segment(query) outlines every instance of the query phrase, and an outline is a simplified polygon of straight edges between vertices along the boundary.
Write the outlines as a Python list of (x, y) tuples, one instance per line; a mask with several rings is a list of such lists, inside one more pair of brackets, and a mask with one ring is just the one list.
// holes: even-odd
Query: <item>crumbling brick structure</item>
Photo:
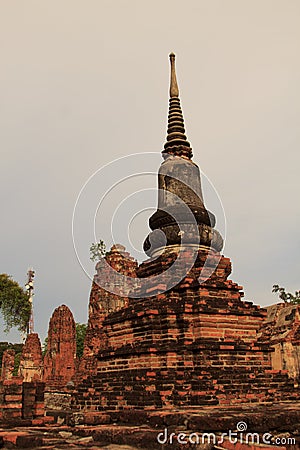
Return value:
[(22, 398), (22, 419), (34, 419), (43, 417), (45, 412), (44, 403), (44, 399), (45, 383), (38, 381), (32, 382), (23, 382), (22, 389), (23, 387)]
[[(159, 169), (158, 180), (159, 189), (158, 208), (149, 221), (151, 232), (144, 242), (144, 249), (149, 259), (133, 270), (133, 263), (128, 254), (116, 271), (117, 279), (107, 275), (106, 259), (98, 264), (90, 298), (89, 319), (85, 355), (90, 355), (90, 366), (82, 365), (78, 374), (79, 381), (73, 400), (74, 407), (91, 411), (132, 409), (183, 408), (207, 405), (231, 405), (281, 400), (291, 400), (299, 398), (299, 392), (289, 378), (287, 372), (273, 369), (271, 361), (272, 348), (268, 342), (259, 340), (258, 332), (266, 316), (266, 311), (248, 302), (242, 301), (241, 287), (227, 278), (231, 272), (231, 261), (220, 254), (224, 240), (215, 228), (215, 217), (204, 205), (199, 168), (192, 160), (192, 150), (185, 134), (174, 63), (175, 57), (171, 54), (171, 73), (170, 102), (167, 140), (163, 152), (164, 161)], [(115, 288), (109, 284), (103, 285), (103, 279), (110, 279)], [(114, 308), (107, 307), (111, 298)], [(128, 278), (128, 263), (132, 269)]]
[(260, 341), (270, 343), (274, 350), (272, 354), (272, 368), (278, 370), (287, 370), (290, 378), (294, 380), (295, 386), (299, 386), (300, 372), (300, 305), (282, 303), (269, 306), (267, 309), (267, 316), (260, 331)]
[(28, 334), (24, 347), (23, 345), (14, 345), (18, 350), (22, 348), (19, 370), (19, 376), (14, 376), (14, 373), (17, 368), (16, 363), (16, 353), (14, 349), (8, 349), (3, 352), (2, 359), (2, 366), (0, 384), (0, 423), (18, 423), (24, 419), (36, 419), (44, 417), (44, 383), (40, 381), (41, 377), (41, 367), (42, 357), (40, 341), (37, 334)]
[(22, 378), (16, 377), (12, 378), (4, 380), (0, 383), (0, 421), (7, 421), (14, 420), (22, 418), (22, 392), (23, 382)]
[(63, 387), (69, 382), (74, 375), (76, 362), (76, 327), (72, 312), (70, 310), (67, 306), (63, 305), (57, 308), (56, 308), (50, 320), (48, 333), (47, 350), (44, 359), (44, 363), (43, 380), (48, 386)]
[(44, 416), (44, 383), (40, 382), (24, 382), (21, 377), (14, 377), (0, 382), (0, 422), (11, 423), (16, 423), (23, 419), (36, 419)]
[(41, 345), (39, 337), (37, 333), (31, 333), (27, 335), (27, 337), (21, 355), (18, 373), (20, 377), (22, 377), (24, 382), (38, 381), (42, 381), (42, 352)]
[[(90, 295), (89, 306), (89, 310), (88, 327), (85, 340), (83, 357), (80, 364), (80, 373), (91, 373), (95, 368), (95, 358), (101, 348), (105, 347), (107, 341), (107, 337), (103, 330), (103, 322), (106, 316), (128, 306), (129, 299), (125, 296), (128, 291), (134, 289), (135, 285), (134, 279), (136, 276), (137, 262), (125, 251), (125, 247), (121, 245), (114, 245), (108, 253), (105, 258), (99, 261), (96, 266), (96, 274), (94, 278)], [(119, 273), (129, 277), (125, 283), (123, 278), (119, 279)], [(123, 296), (117, 295), (114, 293), (116, 286)]]
[[(76, 404), (83, 408), (90, 403), (95, 410), (138, 408), (161, 408), (233, 404), (298, 398), (288, 375), (272, 368), (271, 359), (272, 349), (268, 343), (259, 342), (257, 333), (266, 315), (266, 311), (251, 303), (242, 301), (241, 287), (227, 279), (231, 269), (230, 260), (222, 257), (213, 275), (203, 283), (199, 283), (200, 273), (207, 256), (202, 249), (199, 253), (194, 267), (178, 285), (169, 291), (158, 293), (162, 286), (149, 286), (149, 291), (156, 295), (141, 300), (131, 299), (128, 306), (106, 316), (102, 323), (102, 335), (106, 337), (102, 342), (95, 360), (97, 371), (84, 377), (76, 398)], [(155, 260), (150, 260), (142, 264), (137, 272), (140, 276), (165, 270), (178, 256), (170, 252)], [(218, 254), (209, 257), (212, 265)], [(190, 257), (186, 249), (186, 260)]]
[(2, 357), (5, 350), (10, 349), (14, 350), (15, 352), (15, 356), (22, 353), (23, 345), (22, 343), (14, 343), (14, 344), (7, 342), (0, 342), (0, 369), (2, 366)]
[(12, 349), (8, 349), (3, 352), (2, 359), (1, 380), (8, 380), (12, 378), (13, 376), (14, 369), (15, 363), (15, 350)]

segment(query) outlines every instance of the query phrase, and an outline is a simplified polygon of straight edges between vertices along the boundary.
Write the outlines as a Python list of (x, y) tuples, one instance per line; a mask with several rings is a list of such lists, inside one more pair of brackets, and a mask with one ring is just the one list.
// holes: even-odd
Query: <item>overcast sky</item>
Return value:
[[(8, 273), (21, 284), (25, 283), (28, 266), (36, 270), (35, 309), (35, 329), (44, 339), (53, 309), (64, 303), (72, 309), (76, 321), (86, 322), (91, 281), (77, 260), (72, 241), (72, 213), (80, 190), (94, 172), (116, 159), (135, 153), (157, 152), (155, 161), (148, 155), (136, 159), (138, 172), (156, 171), (165, 139), (168, 102), (169, 68), (168, 53), (175, 51), (180, 94), (188, 138), (193, 148), (194, 158), (219, 195), (224, 208), (227, 224), (225, 255), (231, 258), (234, 270), (230, 278), (244, 286), (246, 299), (263, 306), (276, 302), (276, 296), (270, 292), (275, 282), (292, 291), (300, 288), (299, 228), (300, 94), (300, 2), (296, 0), (161, 1), (49, 0), (2, 0), (0, 5), (1, 89), (0, 115), (1, 169), (1, 235), (0, 272)], [(116, 188), (106, 206), (96, 217), (97, 236), (111, 245), (109, 233), (112, 213), (130, 192), (128, 185)], [(115, 163), (99, 174), (97, 182), (92, 190), (100, 202), (102, 183), (107, 187), (123, 177), (133, 175), (131, 160), (125, 159), (123, 167)], [(146, 211), (134, 220), (129, 231), (133, 244), (139, 251), (148, 232), (147, 219), (151, 213), (148, 209), (152, 199), (135, 201), (137, 207)], [(81, 221), (77, 227), (80, 251), (88, 261), (89, 247), (94, 239)], [(156, 189), (156, 175), (134, 176), (131, 189)], [(120, 207), (114, 234), (118, 238), (127, 235), (128, 218)], [(89, 211), (88, 218), (95, 213), (88, 199), (80, 212)], [(15, 332), (5, 337), (1, 324), (0, 339), (19, 340)], [(214, 207), (206, 196), (207, 207), (214, 212)], [(90, 262), (87, 272), (94, 273)]]

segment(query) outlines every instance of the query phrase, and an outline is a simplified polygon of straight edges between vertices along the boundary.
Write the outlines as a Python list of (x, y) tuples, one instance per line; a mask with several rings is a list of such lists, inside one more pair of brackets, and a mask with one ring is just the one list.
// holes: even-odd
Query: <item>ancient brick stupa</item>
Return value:
[[(231, 261), (220, 254), (223, 243), (221, 235), (215, 229), (215, 216), (207, 210), (203, 201), (199, 168), (192, 160), (192, 150), (186, 138), (175, 71), (175, 55), (171, 53), (171, 79), (169, 116), (167, 141), (162, 152), (164, 159), (158, 174), (159, 185), (158, 208), (150, 219), (151, 232), (144, 242), (144, 249), (149, 259), (137, 266), (122, 247), (114, 247), (105, 260), (119, 273), (132, 278), (133, 282), (127, 292), (128, 280), (124, 278), (123, 292), (120, 286), (120, 301), (116, 301), (116, 294), (105, 290), (99, 280), (105, 278), (107, 269), (103, 263), (98, 264), (90, 301), (89, 322), (84, 354), (79, 375), (79, 387), (73, 402), (77, 408), (96, 411), (129, 409), (186, 408), (193, 406), (250, 403), (296, 398), (297, 394), (286, 374), (271, 369), (271, 348), (267, 342), (259, 342), (258, 331), (267, 312), (250, 302), (242, 301), (241, 287), (227, 278), (231, 272)], [(111, 309), (104, 308), (109, 303), (116, 306)]]
[[(215, 222), (215, 216), (204, 207), (199, 168), (192, 160), (192, 150), (185, 135), (184, 122), (180, 102), (175, 70), (175, 54), (170, 54), (171, 68), (170, 97), (167, 136), (167, 141), (164, 147), (163, 155), (164, 159), (159, 171), (158, 180), (159, 193), (158, 198), (158, 209), (148, 222), (152, 231), (144, 243), (144, 249), (147, 255), (152, 256), (157, 254), (157, 250), (167, 245), (168, 249), (178, 251), (180, 247), (193, 247), (197, 249), (201, 246), (219, 251), (223, 248), (223, 240), (219, 233), (213, 229)], [(157, 233), (158, 229), (163, 233)]]
[(47, 346), (47, 350), (44, 357), (44, 362), (43, 381), (45, 381), (48, 387), (60, 387), (64, 386), (70, 381), (73, 376), (75, 371), (76, 353), (76, 332), (75, 323), (72, 312), (70, 310), (66, 305), (61, 305), (55, 309), (50, 320), (49, 325)]

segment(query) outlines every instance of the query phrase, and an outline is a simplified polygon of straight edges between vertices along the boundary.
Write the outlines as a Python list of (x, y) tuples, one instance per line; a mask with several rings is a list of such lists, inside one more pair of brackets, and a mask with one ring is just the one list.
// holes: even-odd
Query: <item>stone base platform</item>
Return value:
[[(117, 412), (89, 413), (85, 416), (81, 413), (63, 412), (60, 417), (56, 410), (53, 415), (58, 423), (46, 425), (0, 429), (0, 449), (21, 448), (58, 450), (88, 448), (92, 450), (101, 449), (111, 450), (160, 449), (229, 450), (295, 450), (300, 449), (300, 403), (281, 402), (275, 405), (269, 404), (262, 404), (258, 406), (242, 405), (238, 407), (207, 407), (202, 409), (166, 410), (158, 412), (141, 410)], [(241, 432), (245, 441), (248, 432), (252, 434), (248, 436), (248, 442), (234, 442), (237, 437), (240, 441)], [(222, 433), (228, 434), (221, 440)], [(51, 411), (47, 411), (48, 417), (51, 417)], [(91, 424), (81, 424), (82, 420)], [(229, 430), (237, 435), (229, 435)], [(242, 424), (247, 428), (241, 431)], [(177, 442), (185, 439), (185, 443)], [(212, 441), (215, 434), (216, 442)]]

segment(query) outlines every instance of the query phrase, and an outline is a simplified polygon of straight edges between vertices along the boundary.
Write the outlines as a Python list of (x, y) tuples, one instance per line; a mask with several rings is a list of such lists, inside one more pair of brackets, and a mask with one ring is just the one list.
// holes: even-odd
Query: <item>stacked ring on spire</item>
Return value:
[(179, 98), (174, 97), (169, 100), (168, 130), (167, 128), (167, 142), (164, 147), (166, 148), (170, 147), (174, 145), (183, 145), (190, 148), (190, 145), (185, 134), (184, 121)]

